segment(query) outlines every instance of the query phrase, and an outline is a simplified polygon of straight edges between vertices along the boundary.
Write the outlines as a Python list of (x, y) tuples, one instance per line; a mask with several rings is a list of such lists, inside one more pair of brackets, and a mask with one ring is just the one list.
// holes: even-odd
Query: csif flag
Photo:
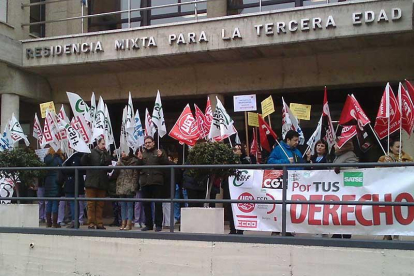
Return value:
[(141, 119), (140, 118), (138, 109), (137, 109), (134, 117), (135, 125), (133, 134), (134, 146), (134, 152), (141, 146), (144, 144), (144, 131), (142, 125)]
[(374, 129), (380, 139), (384, 138), (400, 129), (400, 125), (401, 114), (399, 109), (398, 102), (388, 82), (382, 96), (380, 106), (377, 115), (375, 123)]
[(96, 101), (94, 92), (92, 92), (91, 99), (91, 105), (89, 111), (90, 122), (90, 126), (92, 127), (95, 120), (96, 112)]
[(66, 92), (73, 112), (74, 117), (75, 116), (80, 116), (80, 115), (84, 116), (87, 121), (92, 122), (91, 120), (89, 107), (79, 95), (71, 92)]
[(4, 151), (6, 150), (13, 149), (13, 142), (10, 134), (10, 130), (9, 123), (7, 123), (2, 134), (0, 138), (0, 151)]
[(101, 136), (104, 136), (105, 128), (105, 105), (102, 97), (100, 97), (98, 103), (97, 110), (96, 108), (95, 120), (93, 126), (93, 131), (92, 129), (93, 134), (92, 138), (94, 140)]
[(402, 129), (403, 129), (407, 132), (410, 137), (413, 132), (414, 124), (414, 105), (412, 99), (409, 94), (405, 89), (403, 85), (401, 83), (399, 84), (398, 99), (399, 105), (401, 113), (401, 123)]
[(196, 142), (200, 136), (196, 121), (193, 116), (189, 104), (187, 104), (174, 126), (171, 130), (169, 136), (177, 140), (182, 143), (184, 143), (190, 146), (194, 146)]
[[(269, 143), (268, 136), (269, 134), (275, 141), (277, 140), (277, 136), (276, 134), (264, 120), (262, 116), (258, 114), (259, 128), (260, 141), (261, 147), (269, 152), (271, 152), (271, 148)], [(275, 143), (272, 143), (272, 147), (273, 145)]]
[(105, 106), (105, 113), (104, 111), (105, 118), (104, 123), (105, 121), (105, 126), (104, 137), (106, 145), (106, 149), (109, 150), (111, 144), (114, 144), (114, 136), (111, 121), (108, 109), (106, 103)]
[(158, 90), (154, 107), (152, 115), (152, 121), (157, 127), (159, 137), (161, 137), (161, 138), (167, 133), (166, 128), (161, 100), (160, 94), (159, 90)]
[(212, 121), (210, 129), (208, 138), (215, 141), (221, 141), (229, 137), (237, 132), (237, 131), (234, 127), (234, 122), (228, 114), (218, 97), (216, 97), (217, 102), (213, 117), (213, 121)]
[(129, 153), (129, 148), (128, 144), (126, 128), (127, 118), (127, 111), (128, 107), (126, 105), (123, 110), (122, 121), (121, 125), (120, 142), (120, 153), (125, 152), (125, 153)]

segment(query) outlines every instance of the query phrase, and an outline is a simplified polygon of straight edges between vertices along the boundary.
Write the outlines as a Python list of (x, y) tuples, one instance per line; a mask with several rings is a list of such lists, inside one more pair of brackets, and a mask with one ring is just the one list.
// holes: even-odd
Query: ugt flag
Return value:
[(184, 143), (190, 146), (194, 146), (200, 135), (198, 130), (197, 123), (192, 114), (189, 104), (187, 104), (174, 126), (170, 131), (169, 136), (177, 140), (182, 143)]
[(380, 105), (377, 115), (375, 124), (374, 129), (380, 140), (400, 129), (400, 124), (401, 114), (398, 106), (398, 102), (388, 82), (383, 94)]
[(410, 137), (412, 133), (414, 126), (414, 105), (412, 100), (409, 94), (405, 89), (400, 82), (399, 87), (398, 96), (399, 106), (401, 111), (402, 127), (407, 133)]

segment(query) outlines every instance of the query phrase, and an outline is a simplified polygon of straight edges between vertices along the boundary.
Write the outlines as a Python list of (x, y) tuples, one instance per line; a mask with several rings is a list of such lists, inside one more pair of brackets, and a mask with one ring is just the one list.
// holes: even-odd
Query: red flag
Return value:
[(336, 136), (335, 130), (333, 126), (328, 103), (327, 94), (327, 89), (325, 85), (324, 95), (323, 108), (323, 118), (322, 122), (323, 128), (325, 132), (324, 140), (328, 143), (328, 151), (329, 153), (331, 149), (334, 144), (335, 144)]
[(357, 129), (356, 125), (351, 125), (353, 126), (344, 126), (342, 129), (341, 135), (338, 138), (337, 144), (340, 149), (346, 142), (347, 142), (357, 134)]
[(206, 120), (206, 117), (196, 104), (194, 104), (195, 112), (195, 117), (197, 125), (198, 130), (200, 134), (200, 138), (202, 139), (206, 137), (209, 133), (209, 125)]
[(257, 133), (256, 128), (254, 128), (253, 133), (253, 139), (251, 143), (250, 154), (256, 157), (256, 163), (259, 164), (261, 163), (261, 152), (258, 145), (257, 137)]
[(370, 121), (356, 99), (353, 95), (348, 95), (343, 109), (341, 115), (339, 122), (340, 125), (347, 125), (354, 124), (354, 120), (356, 120), (358, 125), (361, 129), (366, 125), (370, 123)]
[(399, 105), (401, 113), (402, 121), (402, 128), (410, 135), (412, 134), (414, 126), (414, 105), (410, 96), (406, 90), (405, 90), (403, 85), (400, 82), (399, 86), (398, 97)]
[(208, 97), (205, 111), (206, 125), (209, 133), (213, 119), (213, 114), (211, 106), (211, 103), (209, 97)]
[(194, 146), (200, 135), (198, 131), (197, 124), (192, 114), (189, 104), (187, 104), (174, 126), (170, 132), (169, 136), (177, 140), (190, 146)]
[(398, 106), (398, 102), (389, 84), (387, 84), (382, 97), (379, 109), (377, 115), (375, 124), (374, 129), (380, 140), (388, 136), (388, 134), (391, 134), (400, 129), (400, 124), (401, 114)]
[(408, 92), (410, 96), (412, 101), (414, 101), (414, 86), (407, 80), (405, 80)]
[(268, 135), (270, 134), (276, 141), (277, 137), (277, 136), (267, 123), (264, 120), (261, 115), (258, 114), (259, 125), (260, 141), (261, 146), (269, 152), (271, 152), (270, 146), (269, 143), (267, 136)]

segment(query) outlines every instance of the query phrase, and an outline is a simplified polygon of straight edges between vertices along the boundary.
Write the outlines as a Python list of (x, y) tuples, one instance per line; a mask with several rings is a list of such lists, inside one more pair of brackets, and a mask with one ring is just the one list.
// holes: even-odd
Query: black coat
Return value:
[[(58, 170), (48, 170), (44, 181), (45, 195), (47, 197), (59, 197), (61, 194), (62, 184), (64, 183), (59, 183), (59, 174)], [(53, 154), (47, 154), (44, 159), (44, 162), (47, 167), (55, 167), (62, 166), (63, 162), (63, 159), (57, 154), (51, 155)]]
[[(93, 188), (103, 190), (107, 190), (109, 186), (109, 180), (107, 174), (108, 170), (101, 169), (103, 170), (87, 170), (86, 173), (85, 188)], [(89, 154), (85, 154), (81, 159), (82, 165), (87, 166), (109, 166), (111, 163), (111, 158), (109, 154), (106, 150), (99, 150), (96, 146)]]
[[(73, 170), (63, 170), (63, 172), (66, 178), (64, 189), (65, 194), (74, 194), (75, 192), (75, 171)], [(81, 166), (81, 157), (84, 155), (81, 153), (76, 153), (70, 157), (64, 164), (65, 167), (77, 166)], [(78, 170), (78, 187), (79, 195), (81, 195), (85, 194), (84, 188), (85, 186), (84, 176), (86, 172), (84, 171), (86, 170)]]

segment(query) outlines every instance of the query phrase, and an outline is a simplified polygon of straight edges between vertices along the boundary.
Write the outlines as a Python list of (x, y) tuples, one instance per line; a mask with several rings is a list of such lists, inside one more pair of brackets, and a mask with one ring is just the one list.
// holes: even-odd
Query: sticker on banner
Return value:
[(237, 170), (235, 175), (236, 176), (232, 177), (232, 182), (235, 187), (240, 187), (246, 189), (251, 189), (253, 185), (254, 177), (254, 171), (252, 170)]
[(271, 189), (283, 189), (283, 170), (265, 170), (263, 175), (262, 188)]
[[(249, 213), (253, 211), (255, 207), (255, 204), (253, 203), (238, 203), (237, 206), (241, 212), (245, 213)], [(238, 197), (238, 200), (255, 200), (254, 196), (251, 194), (247, 192), (243, 193)]]

